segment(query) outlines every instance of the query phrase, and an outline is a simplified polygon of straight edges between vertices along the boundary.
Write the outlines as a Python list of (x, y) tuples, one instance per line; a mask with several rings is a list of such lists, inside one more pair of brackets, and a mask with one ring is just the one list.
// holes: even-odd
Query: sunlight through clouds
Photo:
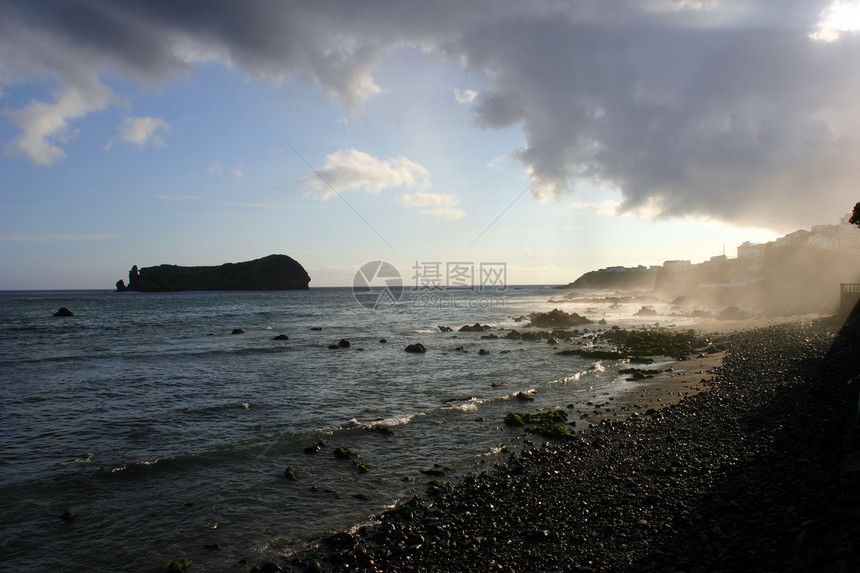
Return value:
[(818, 24), (818, 29), (809, 36), (813, 39), (828, 42), (832, 42), (840, 39), (845, 32), (848, 32), (860, 30), (860, 1), (856, 0), (834, 0), (834, 2), (821, 13), (821, 18)]

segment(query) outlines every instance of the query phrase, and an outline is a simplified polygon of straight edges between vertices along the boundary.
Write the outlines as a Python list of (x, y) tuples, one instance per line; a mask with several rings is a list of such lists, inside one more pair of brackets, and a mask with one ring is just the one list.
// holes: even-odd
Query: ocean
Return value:
[[(569, 345), (480, 337), (524, 328), (521, 316), (557, 307), (615, 324), (636, 325), (659, 319), (632, 317), (639, 304), (551, 303), (566, 292), (549, 287), (507, 287), (503, 294), (464, 290), (427, 294), (404, 292), (399, 302), (374, 310), (358, 303), (351, 288), (313, 288), (307, 291), (253, 292), (120, 293), (105, 291), (1, 292), (0, 301), (0, 562), (5, 570), (155, 571), (175, 560), (190, 558), (195, 571), (246, 571), (248, 566), (300, 548), (327, 532), (358, 526), (402, 498), (424, 492), (431, 479), (450, 479), (489, 468), (503, 452), (545, 440), (503, 424), (505, 413), (565, 408), (581, 430), (587, 402), (606, 399), (625, 385), (615, 363), (554, 354)], [(461, 326), (478, 322), (494, 327), (490, 332), (456, 332)], [(339, 459), (333, 452), (339, 447), (352, 449), (357, 459)], [(425, 354), (406, 353), (403, 348), (415, 342), (427, 347)], [(51, 317), (60, 306), (73, 310), (75, 317)], [(518, 392), (532, 393), (534, 402), (517, 401)], [(304, 450), (321, 441), (326, 442), (316, 454)], [(351, 347), (330, 349), (342, 339), (350, 340)], [(61, 518), (68, 508), (77, 516), (71, 520)], [(453, 327), (455, 332), (440, 332), (438, 325)], [(296, 481), (284, 476), (292, 467)]]

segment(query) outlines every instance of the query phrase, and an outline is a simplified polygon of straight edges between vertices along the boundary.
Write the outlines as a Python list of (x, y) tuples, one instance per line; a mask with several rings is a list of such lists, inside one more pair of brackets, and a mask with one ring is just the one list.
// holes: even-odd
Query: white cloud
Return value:
[(55, 95), (54, 103), (33, 102), (19, 109), (7, 110), (0, 112), (21, 130), (20, 136), (6, 147), (6, 155), (24, 155), (38, 165), (50, 166), (64, 159), (67, 155), (58, 144), (67, 142), (77, 136), (77, 131), (70, 128), (69, 123), (92, 112), (103, 110), (118, 101), (111, 90), (99, 82), (91, 78), (80, 85), (68, 85), (61, 88)]
[(425, 209), (421, 210), (421, 214), (426, 215), (445, 220), (455, 220), (463, 218), (466, 214), (464, 210), (460, 209), (446, 208), (437, 208), (433, 209)]
[(118, 143), (126, 143), (135, 145), (139, 148), (150, 145), (156, 148), (164, 148), (166, 144), (161, 136), (160, 131), (169, 131), (170, 127), (168, 123), (162, 119), (155, 117), (126, 117), (118, 128), (118, 135), (111, 139), (106, 145), (104, 149), (108, 150)]
[(498, 169), (503, 167), (507, 162), (511, 161), (511, 157), (507, 154), (503, 154), (505, 155), (500, 155), (493, 158), (488, 161), (487, 167), (493, 169)]
[(833, 0), (832, 4), (823, 10), (816, 30), (810, 33), (810, 37), (816, 40), (828, 42), (834, 42), (838, 40), (847, 32), (860, 30), (860, 0)]
[(405, 194), (398, 197), (398, 201), (408, 208), (417, 208), (428, 207), (420, 210), (421, 214), (430, 216), (441, 219), (454, 220), (462, 218), (466, 214), (464, 210), (457, 208), (460, 199), (454, 195), (444, 194), (438, 194), (418, 191), (420, 192)]
[(575, 211), (593, 211), (605, 216), (612, 216), (616, 215), (621, 204), (621, 202), (607, 199), (599, 202), (573, 202), (568, 205), (568, 209)]
[(462, 90), (454, 87), (454, 93), (456, 101), (460, 104), (468, 104), (473, 102), (479, 95), (477, 91), (469, 89)]
[(459, 198), (453, 195), (443, 194), (438, 194), (418, 191), (418, 192), (402, 195), (397, 199), (407, 207), (426, 207), (430, 206), (437, 207), (448, 207), (457, 205), (459, 202)]
[(244, 168), (244, 164), (240, 163), (237, 167), (233, 168), (232, 173), (234, 177), (238, 179), (243, 177), (245, 173)]
[(379, 194), (383, 189), (402, 187), (409, 188), (427, 186), (429, 179), (429, 171), (421, 165), (403, 157), (384, 160), (354, 149), (343, 149), (327, 155), (323, 166), (314, 173), (303, 178), (304, 183), (323, 199), (327, 199), (339, 193), (352, 190), (363, 189), (373, 194)]

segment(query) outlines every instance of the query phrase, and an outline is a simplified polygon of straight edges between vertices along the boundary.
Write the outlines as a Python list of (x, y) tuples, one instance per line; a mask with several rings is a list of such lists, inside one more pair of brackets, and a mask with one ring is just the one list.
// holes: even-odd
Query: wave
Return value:
[[(125, 473), (126, 475), (131, 474), (139, 474), (148, 470), (160, 462), (159, 458), (152, 461), (143, 461), (135, 462), (107, 469), (101, 467), (100, 469), (103, 473), (112, 474), (116, 474)], [(171, 458), (175, 460), (177, 458)]]
[(476, 412), (480, 404), (481, 405), (494, 399), (493, 398), (485, 399), (481, 399), (473, 397), (459, 404), (452, 404), (441, 409), (446, 410), (456, 410), (464, 412)]
[(350, 419), (341, 426), (341, 429), (359, 428), (364, 429), (389, 428), (406, 425), (410, 423), (415, 417), (426, 415), (423, 413), (416, 413), (374, 420), (369, 422), (362, 422), (355, 418)]
[(92, 453), (85, 453), (82, 457), (69, 460), (57, 463), (62, 466), (67, 466), (86, 463), (90, 462), (95, 455)]
[(497, 455), (505, 452), (509, 450), (509, 446), (503, 445), (499, 445), (492, 448), (488, 451), (480, 454), (475, 457), (489, 457)]

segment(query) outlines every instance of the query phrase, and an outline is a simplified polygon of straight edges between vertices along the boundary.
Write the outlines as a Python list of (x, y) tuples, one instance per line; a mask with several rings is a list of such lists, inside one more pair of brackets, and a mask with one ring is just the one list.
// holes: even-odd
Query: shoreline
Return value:
[(677, 404), (687, 397), (695, 395), (706, 390), (713, 381), (714, 369), (721, 366), (725, 351), (698, 358), (693, 358), (683, 361), (673, 361), (668, 368), (650, 378), (634, 381), (628, 381), (626, 386), (603, 402), (593, 404), (607, 414), (588, 417), (588, 421), (595, 425), (606, 419), (616, 420), (625, 418), (631, 414), (643, 414), (649, 410), (656, 410)]
[(725, 334), (729, 351), (683, 362), (672, 372), (629, 384), (594, 427), (567, 442), (554, 442), (504, 458), (488, 471), (467, 476), (455, 484), (434, 481), (426, 495), (409, 500), (380, 516), (377, 524), (328, 536), (317, 546), (256, 569), (278, 566), (294, 571), (608, 570), (612, 571), (689, 570), (796, 570), (827, 565), (833, 570), (853, 570), (860, 562), (859, 497), (853, 483), (860, 474), (860, 433), (850, 414), (856, 406), (856, 389), (844, 383), (860, 372), (860, 343), (848, 336), (832, 338), (824, 323), (792, 323)]

